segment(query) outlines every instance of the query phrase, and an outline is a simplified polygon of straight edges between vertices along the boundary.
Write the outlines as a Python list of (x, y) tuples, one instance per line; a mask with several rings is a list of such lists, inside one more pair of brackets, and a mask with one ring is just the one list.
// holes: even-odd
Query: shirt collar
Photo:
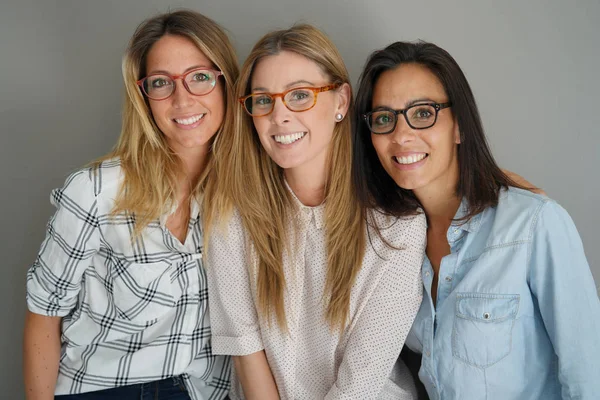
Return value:
[[(193, 195), (190, 201), (190, 219), (196, 219), (199, 217), (200, 207), (199, 201), (202, 199), (198, 199)], [(175, 213), (177, 209), (179, 204), (177, 201), (173, 201), (169, 211), (160, 216), (159, 222), (162, 227), (166, 227), (166, 222), (171, 215)]]
[(480, 229), (481, 223), (482, 213), (477, 214), (465, 222), (464, 220), (459, 220), (468, 214), (469, 208), (468, 201), (464, 198), (463, 198), (454, 218), (455, 222), (452, 223), (448, 229), (447, 238), (450, 243), (454, 242), (461, 238), (464, 232), (475, 233)]
[(313, 207), (304, 205), (297, 197), (289, 185), (286, 179), (284, 179), (285, 184), (287, 189), (291, 195), (296, 211), (296, 216), (301, 219), (308, 223), (313, 219), (315, 223), (316, 228), (320, 230), (324, 227), (325, 211), (325, 203)]

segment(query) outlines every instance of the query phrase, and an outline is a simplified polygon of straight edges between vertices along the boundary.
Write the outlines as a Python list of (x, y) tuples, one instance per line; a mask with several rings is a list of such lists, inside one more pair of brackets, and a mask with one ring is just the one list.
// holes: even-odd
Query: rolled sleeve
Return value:
[(235, 212), (225, 227), (216, 226), (211, 229), (206, 257), (212, 336), (213, 353), (238, 356), (248, 355), (264, 349), (248, 268), (249, 255), (246, 250), (246, 238), (239, 213)]
[(531, 289), (537, 299), (545, 326), (558, 357), (559, 377), (562, 386), (563, 398), (591, 399), (596, 398), (600, 392), (600, 382), (597, 371), (597, 365), (600, 358), (600, 343), (597, 336), (600, 331), (600, 304), (590, 269), (584, 253), (582, 242), (572, 220), (566, 211), (553, 201), (549, 201), (542, 206), (535, 226), (530, 250), (529, 277)]
[(51, 203), (58, 209), (47, 225), (47, 233), (37, 257), (27, 274), (27, 305), (31, 312), (48, 316), (66, 316), (76, 305), (83, 273), (89, 264), (89, 260), (97, 250), (99, 241), (97, 211), (97, 201), (92, 182), (89, 176), (89, 171), (79, 171), (68, 177), (63, 188), (54, 190), (51, 195)]

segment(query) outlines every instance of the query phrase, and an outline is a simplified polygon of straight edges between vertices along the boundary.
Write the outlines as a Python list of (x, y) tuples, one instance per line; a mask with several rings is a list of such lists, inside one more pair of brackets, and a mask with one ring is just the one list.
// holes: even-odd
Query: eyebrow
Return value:
[[(188, 68), (184, 70), (183, 74), (184, 74), (192, 70), (199, 69), (214, 69), (214, 67), (210, 66), (200, 65), (196, 65)], [(168, 71), (164, 70), (155, 70), (148, 72), (147, 75), (161, 74), (172, 75), (179, 75), (177, 74), (173, 74)]]
[[(286, 85), (285, 88), (286, 90), (300, 84), (312, 86), (316, 85), (312, 82), (305, 80), (297, 80)], [(261, 87), (256, 87), (252, 89), (252, 92), (268, 92), (267, 88)]]
[[(429, 98), (423, 97), (415, 99), (409, 101), (404, 105), (403, 109), (405, 109), (419, 103), (436, 102), (436, 101)], [(379, 106), (373, 108), (373, 110), (378, 110), (384, 108), (393, 108), (385, 105), (377, 105)]]

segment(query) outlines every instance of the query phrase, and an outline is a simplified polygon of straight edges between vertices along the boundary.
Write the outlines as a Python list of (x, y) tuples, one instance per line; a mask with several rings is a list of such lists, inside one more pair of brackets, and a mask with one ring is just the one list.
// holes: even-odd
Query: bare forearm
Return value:
[(248, 400), (279, 400), (279, 396), (276, 384), (270, 368), (264, 351), (260, 351), (246, 356), (237, 356), (233, 357), (234, 364), (237, 376), (242, 386), (245, 398)]
[(24, 365), (23, 370), (25, 389), (27, 400), (38, 400), (53, 399), (58, 373), (60, 353), (60, 317), (48, 317), (32, 313), (27, 310), (25, 325), (23, 347), (23, 361)]

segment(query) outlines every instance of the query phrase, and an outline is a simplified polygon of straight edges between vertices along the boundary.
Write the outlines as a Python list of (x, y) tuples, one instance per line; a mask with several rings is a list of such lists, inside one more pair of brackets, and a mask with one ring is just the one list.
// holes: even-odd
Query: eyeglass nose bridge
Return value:
[(175, 76), (171, 76), (171, 78), (173, 82), (171, 93), (167, 96), (167, 98), (172, 96), (176, 94), (175, 93), (177, 89), (177, 81), (179, 80), (187, 92), (188, 94), (196, 96), (192, 92), (184, 78), (184, 75), (173, 75)]
[(277, 98), (280, 98), (282, 105), (289, 111), (293, 111), (286, 102), (285, 99), (285, 95), (288, 93), (286, 92), (282, 93), (278, 93), (272, 94), (270, 95), (273, 101), (272, 100), (272, 105), (270, 111), (265, 115), (271, 115), (274, 113), (276, 104)]

